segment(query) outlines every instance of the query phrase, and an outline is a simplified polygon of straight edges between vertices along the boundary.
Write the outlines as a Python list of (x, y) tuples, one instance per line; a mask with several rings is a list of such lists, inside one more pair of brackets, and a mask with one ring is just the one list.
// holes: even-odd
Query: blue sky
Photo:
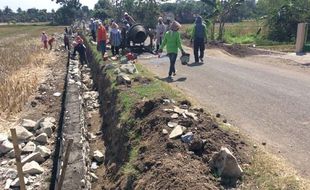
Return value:
[[(54, 2), (57, 0), (52, 1), (50, 0), (0, 0), (0, 9), (4, 9), (5, 6), (9, 6), (14, 12), (19, 7), (24, 10), (26, 9), (33, 8), (42, 9), (46, 9), (49, 11), (51, 11), (53, 9), (57, 10), (60, 6)], [(94, 6), (94, 4), (99, 0), (80, 0), (80, 2), (82, 5), (86, 5), (90, 8), (92, 9)]]

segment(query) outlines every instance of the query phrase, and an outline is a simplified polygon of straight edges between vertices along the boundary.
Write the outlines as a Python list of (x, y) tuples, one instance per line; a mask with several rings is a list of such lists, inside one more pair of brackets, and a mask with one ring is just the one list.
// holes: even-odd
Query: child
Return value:
[(52, 36), (48, 41), (49, 47), (50, 45), (50, 50), (52, 50), (53, 43), (55, 40), (54, 35), (52, 35)]
[(168, 75), (168, 79), (172, 79), (172, 75), (176, 75), (175, 64), (177, 56), (178, 50), (179, 48), (184, 54), (184, 50), (182, 48), (180, 36), (180, 33), (177, 31), (179, 30), (181, 26), (177, 21), (173, 21), (168, 32), (165, 33), (163, 42), (162, 43), (159, 50), (159, 53), (161, 53), (163, 48), (166, 46), (167, 52), (170, 62), (170, 67)]
[(47, 46), (48, 38), (46, 34), (44, 33), (46, 32), (42, 32), (41, 39), (41, 40), (43, 43), (44, 49), (45, 49), (49, 48)]
[(119, 29), (118, 30), (118, 25), (114, 22), (113, 21), (111, 28), (112, 26), (112, 29), (110, 33), (110, 38), (111, 48), (113, 56), (118, 55), (119, 55), (119, 50), (121, 43), (121, 33)]

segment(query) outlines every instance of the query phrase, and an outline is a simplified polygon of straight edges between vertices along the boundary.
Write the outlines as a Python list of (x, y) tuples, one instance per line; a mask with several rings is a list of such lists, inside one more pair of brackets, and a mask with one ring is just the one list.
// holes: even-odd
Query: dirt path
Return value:
[[(310, 151), (308, 146), (310, 142), (310, 132), (309, 134), (310, 120), (309, 116), (310, 108), (310, 82), (309, 67), (307, 67), (307, 59), (291, 61), (292, 56), (277, 57), (255, 56), (244, 58), (236, 58), (222, 51), (216, 50), (209, 50), (208, 54), (203, 64), (190, 65), (186, 66), (177, 63), (177, 75), (171, 84), (179, 88), (215, 113), (219, 112), (227, 117), (229, 122), (238, 126), (247, 134), (252, 137), (259, 143), (266, 142), (267, 148), (285, 158), (304, 176), (310, 176)], [(164, 57), (159, 59), (146, 56), (139, 61), (152, 71), (157, 74), (159, 79), (166, 80), (168, 69), (168, 58)]]

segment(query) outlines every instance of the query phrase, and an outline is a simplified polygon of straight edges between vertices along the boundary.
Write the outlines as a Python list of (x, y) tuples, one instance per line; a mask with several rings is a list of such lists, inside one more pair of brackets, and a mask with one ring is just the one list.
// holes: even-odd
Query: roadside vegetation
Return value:
[[(247, 20), (249, 21), (244, 21), (236, 23), (227, 23), (225, 27), (225, 34), (223, 38), (223, 43), (234, 44), (238, 44), (266, 49), (285, 52), (293, 52), (295, 49), (295, 42), (280, 42), (267, 39), (268, 32), (268, 28), (264, 24), (263, 22), (259, 21), (251, 20)], [(184, 40), (189, 40), (191, 35), (192, 27), (193, 29), (193, 24), (184, 24), (181, 30)], [(211, 32), (209, 29), (208, 34), (208, 42), (212, 43), (211, 36)], [(218, 25), (215, 25), (215, 35), (217, 35), (219, 29)]]

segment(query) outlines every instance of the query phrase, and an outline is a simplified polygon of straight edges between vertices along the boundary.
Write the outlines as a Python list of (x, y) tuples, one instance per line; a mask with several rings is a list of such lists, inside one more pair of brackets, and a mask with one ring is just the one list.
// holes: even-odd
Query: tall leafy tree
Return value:
[(301, 22), (310, 22), (310, 0), (259, 0), (257, 4), (257, 15), (260, 17), (266, 18), (266, 23), (269, 29), (268, 36), (269, 39), (277, 41), (294, 41), (296, 37), (297, 25)]
[(225, 23), (231, 18), (235, 11), (237, 11), (244, 2), (246, 0), (200, 0), (203, 2), (213, 7), (213, 11), (205, 17), (212, 19), (213, 19), (213, 39), (214, 37), (214, 26), (215, 22), (218, 22), (219, 24), (219, 33), (218, 40), (223, 40), (223, 38), (225, 30)]
[(95, 5), (93, 13), (93, 16), (96, 18), (100, 18), (98, 19), (104, 20), (112, 16), (113, 9), (112, 8), (112, 4), (110, 0), (99, 0)]

